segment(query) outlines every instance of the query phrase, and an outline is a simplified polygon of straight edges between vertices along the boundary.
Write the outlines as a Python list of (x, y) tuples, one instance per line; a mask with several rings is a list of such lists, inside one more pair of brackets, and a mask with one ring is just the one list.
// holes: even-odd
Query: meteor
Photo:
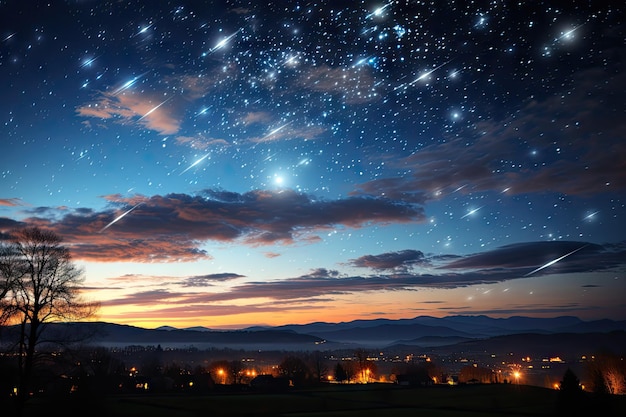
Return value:
[(145, 114), (140, 118), (137, 120), (139, 121), (143, 119), (149, 115), (160, 107), (171, 99), (173, 97), (170, 97), (156, 106), (154, 107)]
[(562, 32), (562, 35), (558, 37), (555, 41), (559, 41), (564, 39), (567, 40), (573, 38), (574, 32), (584, 25), (586, 23), (581, 23), (583, 24), (578, 25), (571, 29), (565, 32)]
[(426, 72), (425, 72), (418, 77), (416, 79), (409, 83), (409, 85), (413, 84), (427, 77), (433, 73), (437, 70), (448, 64), (448, 63), (452, 61), (447, 61), (440, 65)]
[(224, 48), (228, 42), (238, 34), (242, 29), (240, 29), (228, 36), (227, 36), (222, 39), (212, 48), (207, 52), (203, 53), (203, 57), (214, 52), (218, 50), (219, 49)]
[(114, 219), (100, 230), (99, 233), (101, 233), (130, 213), (140, 205), (144, 203), (140, 202)]
[(279, 132), (280, 131), (292, 123), (293, 122), (288, 122), (274, 129), (264, 136), (260, 141), (263, 141)]
[(151, 23), (147, 26), (145, 26), (140, 29), (134, 36), (145, 33), (148, 30), (155, 24), (153, 23)]
[(82, 68), (88, 67), (96, 61), (101, 55), (98, 55), (98, 56), (91, 58), (83, 60), (82, 64), (79, 66)]
[(471, 215), (475, 213), (485, 206), (482, 206), (471, 210), (461, 217), (460, 219), (462, 219)]
[(184, 170), (178, 175), (182, 175), (189, 170), (197, 165), (209, 156), (209, 154), (207, 154), (197, 160)]
[(461, 190), (467, 186), (467, 184), (464, 184), (464, 185), (457, 187), (454, 191), (453, 189), (453, 193), (455, 193)]
[(138, 80), (150, 72), (148, 71), (149, 72), (144, 72), (144, 73), (137, 76), (123, 84), (123, 85), (115, 90), (115, 91), (111, 94), (115, 96), (126, 90), (135, 84)]
[(8, 41), (10, 39), (14, 36), (15, 36), (17, 32), (14, 32), (10, 34), (1, 40), (4, 42)]
[(376, 9), (373, 12), (366, 15), (366, 19), (368, 19), (374, 16), (381, 16), (385, 9), (392, 5), (392, 3), (388, 3)]
[(556, 263), (569, 256), (588, 246), (587, 244), (584, 245), (566, 254), (547, 263), (524, 275), (524, 277), (527, 277), (539, 271), (555, 264)]

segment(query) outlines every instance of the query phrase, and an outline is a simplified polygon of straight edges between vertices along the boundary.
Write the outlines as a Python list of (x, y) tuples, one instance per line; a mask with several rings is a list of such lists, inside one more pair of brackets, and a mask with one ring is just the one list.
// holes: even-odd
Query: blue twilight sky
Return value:
[(626, 181), (625, 6), (608, 2), (554, 2), (282, 1), (267, 3), (235, 1), (115, 1), (73, 0), (46, 2), (0, 0), (0, 118), (2, 137), (0, 159), (0, 229), (3, 235), (26, 224), (49, 228), (60, 234), (85, 273), (84, 295), (101, 303), (100, 320), (151, 327), (162, 325), (224, 327), (425, 315), (482, 314), (498, 317), (517, 315), (626, 319)]

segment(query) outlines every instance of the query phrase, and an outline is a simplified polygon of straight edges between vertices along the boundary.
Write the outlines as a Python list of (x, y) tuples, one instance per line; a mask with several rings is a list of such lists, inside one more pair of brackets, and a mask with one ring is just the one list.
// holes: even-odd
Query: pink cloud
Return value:
[(77, 108), (77, 113), (84, 117), (91, 117), (103, 119), (113, 119), (122, 124), (139, 124), (149, 129), (164, 135), (177, 133), (180, 128), (181, 121), (174, 116), (173, 104), (168, 99), (149, 97), (134, 93), (126, 92), (119, 94), (110, 93), (102, 93), (96, 102), (84, 105)]

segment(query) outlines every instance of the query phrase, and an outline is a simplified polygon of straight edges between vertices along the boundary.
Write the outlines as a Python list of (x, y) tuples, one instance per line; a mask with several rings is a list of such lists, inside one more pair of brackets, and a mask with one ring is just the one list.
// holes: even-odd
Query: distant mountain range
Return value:
[[(385, 346), (398, 343), (429, 346), (450, 344), (465, 340), (491, 338), (489, 337), (526, 333), (539, 334), (608, 332), (618, 330), (626, 331), (626, 321), (603, 320), (593, 321), (584, 321), (574, 316), (564, 316), (552, 318), (536, 318), (517, 316), (506, 318), (492, 318), (484, 315), (472, 316), (457, 315), (440, 318), (428, 316), (419, 316), (412, 319), (393, 320), (389, 319), (359, 320), (337, 323), (319, 322), (301, 325), (289, 325), (273, 327), (272, 329), (292, 331), (296, 333), (313, 335), (329, 341), (372, 346)], [(255, 327), (248, 330), (268, 329), (263, 327)]]
[[(152, 329), (101, 322), (58, 323), (52, 324), (46, 334), (49, 340), (65, 340), (72, 339), (93, 345), (112, 347), (122, 347), (132, 345), (160, 345), (164, 348), (195, 347), (199, 349), (218, 348), (278, 350), (324, 350), (359, 347), (376, 348), (388, 348), (394, 346), (412, 346), (426, 348), (453, 346), (461, 344), (470, 349), (488, 339), (490, 344), (497, 343), (499, 339), (506, 336), (503, 340), (528, 340), (528, 335), (532, 334), (534, 338), (545, 337), (544, 343), (566, 340), (565, 336), (548, 338), (555, 335), (605, 334), (611, 332), (626, 333), (626, 321), (603, 320), (593, 321), (584, 321), (576, 317), (566, 316), (551, 318), (534, 318), (517, 316), (508, 318), (493, 318), (486, 316), (466, 316), (458, 315), (440, 318), (425, 316), (396, 320), (387, 319), (361, 320), (336, 323), (318, 322), (307, 324), (270, 327), (251, 327), (240, 330), (214, 330), (203, 327), (180, 329), (167, 326)], [(0, 344), (6, 344), (15, 337), (16, 327), (0, 327)]]

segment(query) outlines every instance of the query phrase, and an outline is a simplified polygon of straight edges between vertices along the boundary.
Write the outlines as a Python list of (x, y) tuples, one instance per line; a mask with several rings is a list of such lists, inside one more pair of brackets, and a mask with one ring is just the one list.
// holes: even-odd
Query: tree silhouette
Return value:
[(626, 394), (626, 365), (620, 356), (608, 351), (604, 351), (594, 355), (592, 360), (588, 362), (588, 371), (592, 385), (593, 392), (599, 394)]
[(569, 367), (565, 372), (559, 386), (559, 392), (557, 406), (557, 414), (561, 416), (580, 416), (584, 415), (584, 394), (580, 386), (580, 381), (574, 372)]
[(328, 368), (326, 364), (324, 359), (324, 355), (319, 351), (315, 351), (308, 357), (308, 361), (310, 365), (310, 367), (313, 372), (313, 376), (316, 380), (319, 383), (326, 379), (328, 375)]
[(10, 243), (3, 244), (0, 253), (0, 271), (3, 283), (9, 283), (2, 305), (2, 315), (9, 324), (18, 324), (19, 334), (16, 349), (18, 364), (18, 379), (17, 406), (19, 414), (32, 389), (31, 381), (39, 353), (38, 346), (41, 344), (60, 343), (60, 340), (43, 339), (44, 331), (48, 323), (85, 319), (92, 316), (98, 307), (97, 303), (87, 303), (80, 299), (79, 289), (84, 280), (82, 272), (73, 263), (68, 249), (61, 244), (61, 238), (54, 233), (35, 227), (29, 227), (12, 232)]
[(309, 368), (304, 361), (300, 358), (296, 356), (292, 355), (285, 357), (278, 367), (279, 373), (283, 376), (287, 377), (292, 381), (295, 386), (300, 385), (304, 383), (309, 376), (310, 372)]
[(581, 391), (580, 382), (574, 372), (569, 368), (565, 372), (562, 380), (560, 383), (560, 391), (568, 395), (577, 395)]
[(344, 368), (341, 363), (337, 363), (334, 370), (335, 380), (339, 382), (347, 381), (348, 377), (348, 376)]

